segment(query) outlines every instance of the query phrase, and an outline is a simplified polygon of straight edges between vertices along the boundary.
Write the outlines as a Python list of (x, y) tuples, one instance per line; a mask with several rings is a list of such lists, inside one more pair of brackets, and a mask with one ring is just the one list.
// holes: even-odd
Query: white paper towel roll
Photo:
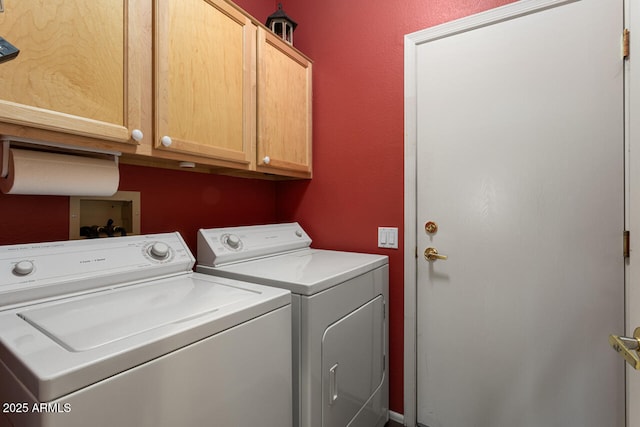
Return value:
[(9, 168), (7, 177), (0, 179), (0, 190), (6, 194), (57, 195), (80, 196), (111, 196), (117, 191), (119, 183), (119, 175), (118, 166), (115, 160), (108, 160), (79, 156), (9, 148)]

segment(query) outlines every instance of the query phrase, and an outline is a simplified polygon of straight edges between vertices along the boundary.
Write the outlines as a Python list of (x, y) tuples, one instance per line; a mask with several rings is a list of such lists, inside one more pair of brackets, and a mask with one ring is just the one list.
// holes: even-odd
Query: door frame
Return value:
[[(631, 267), (640, 263), (640, 250), (635, 250), (635, 241), (640, 234), (637, 220), (634, 224), (632, 213), (637, 217), (640, 210), (640, 186), (634, 186), (633, 183), (640, 183), (640, 168), (635, 166), (631, 158), (634, 149), (640, 151), (640, 126), (638, 122), (640, 107), (640, 69), (633, 67), (632, 61), (628, 60), (624, 64), (625, 78), (625, 173), (625, 229), (630, 231), (631, 236), (629, 245), (630, 255), (625, 264), (625, 330), (627, 336), (632, 336), (635, 327), (640, 325), (640, 310), (631, 311), (631, 306), (640, 306), (640, 268)], [(631, 404), (631, 395), (636, 399), (640, 394), (640, 373), (626, 365), (626, 414), (627, 426), (634, 426), (640, 424), (640, 406)], [(624, 0), (625, 28), (630, 29), (630, 58), (639, 51), (633, 49), (640, 44), (640, 34), (635, 34), (634, 28), (640, 28), (640, 7), (629, 0)]]
[[(575, 2), (581, 0), (522, 0), (504, 6), (406, 35), (404, 41), (404, 106), (405, 110), (404, 125), (405, 133), (404, 154), (404, 330), (404, 424), (408, 427), (415, 427), (417, 423), (417, 264), (419, 253), (417, 246), (417, 171), (417, 132), (416, 67), (417, 47), (422, 44), (541, 11), (547, 9)], [(629, 1), (625, 0), (625, 16), (631, 16), (631, 21), (640, 21), (640, 11), (629, 13)], [(629, 86), (625, 84), (625, 98), (628, 107), (630, 105)], [(640, 189), (634, 199), (640, 204)], [(638, 83), (636, 87), (640, 86), (640, 71), (635, 79)], [(629, 161), (627, 156), (625, 169), (628, 170)], [(628, 139), (629, 132), (625, 132), (625, 139)], [(640, 270), (636, 273), (640, 282)], [(640, 169), (637, 174), (640, 183)], [(627, 22), (628, 29), (632, 22)], [(640, 145), (640, 138), (635, 145)], [(627, 189), (625, 197), (630, 194)], [(640, 100), (640, 95), (634, 98)], [(624, 286), (629, 289), (628, 284)]]

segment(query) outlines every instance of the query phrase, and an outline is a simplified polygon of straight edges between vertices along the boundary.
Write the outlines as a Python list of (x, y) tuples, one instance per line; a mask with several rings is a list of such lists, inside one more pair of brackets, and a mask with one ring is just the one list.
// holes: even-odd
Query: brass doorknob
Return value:
[(425, 259), (432, 261), (440, 259), (443, 260), (447, 260), (448, 256), (440, 254), (439, 253), (437, 249), (432, 247), (429, 247), (425, 249), (424, 254)]
[(640, 350), (640, 326), (634, 330), (633, 338), (613, 335), (609, 335), (609, 342), (613, 349), (617, 352), (636, 370), (640, 370), (640, 358), (638, 353)]

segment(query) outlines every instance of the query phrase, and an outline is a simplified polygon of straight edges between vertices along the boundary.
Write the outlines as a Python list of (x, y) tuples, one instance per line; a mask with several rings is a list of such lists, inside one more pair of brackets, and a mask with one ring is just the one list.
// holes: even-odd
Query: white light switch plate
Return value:
[(398, 227), (378, 227), (378, 247), (383, 248), (391, 248), (398, 249)]

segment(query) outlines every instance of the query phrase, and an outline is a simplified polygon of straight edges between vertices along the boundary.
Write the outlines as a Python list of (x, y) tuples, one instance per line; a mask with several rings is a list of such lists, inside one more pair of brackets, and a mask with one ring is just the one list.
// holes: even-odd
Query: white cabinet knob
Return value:
[(131, 134), (132, 139), (137, 142), (141, 142), (143, 138), (143, 133), (142, 131), (138, 129), (134, 129)]
[(270, 158), (269, 156), (265, 156), (263, 159), (263, 163), (267, 165), (270, 164), (271, 159)]
[(170, 147), (172, 143), (172, 139), (168, 136), (167, 137), (166, 135), (161, 138), (161, 144), (165, 147)]

